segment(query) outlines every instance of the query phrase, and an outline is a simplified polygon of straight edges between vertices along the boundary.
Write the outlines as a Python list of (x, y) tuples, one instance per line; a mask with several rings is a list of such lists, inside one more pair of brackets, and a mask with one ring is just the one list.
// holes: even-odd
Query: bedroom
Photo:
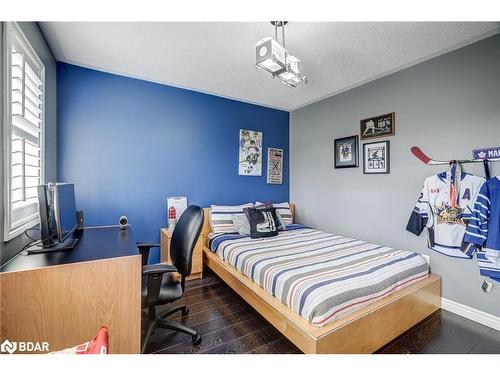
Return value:
[[(1, 341), (3, 353), (103, 351), (110, 354), (267, 354), (325, 353), (330, 354), (497, 354), (480, 358), (486, 363), (500, 354), (500, 278), (499, 235), (500, 115), (500, 25), (491, 14), (464, 21), (460, 14), (435, 20), (407, 16), (346, 17), (348, 22), (304, 22), (310, 18), (291, 15), (288, 21), (269, 21), (257, 14), (245, 21), (228, 12), (227, 19), (183, 16), (178, 19), (147, 22), (129, 15), (110, 23), (109, 13), (77, 20), (65, 13), (53, 21), (42, 12), (23, 22), (12, 14), (1, 21), (2, 79), (2, 195), (1, 204)], [(308, 359), (322, 356), (288, 356)]]

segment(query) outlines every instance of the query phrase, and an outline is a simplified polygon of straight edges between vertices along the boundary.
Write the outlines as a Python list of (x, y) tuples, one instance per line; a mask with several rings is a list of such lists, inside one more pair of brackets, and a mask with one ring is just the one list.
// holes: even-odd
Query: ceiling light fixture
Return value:
[[(285, 25), (289, 22), (285, 21), (270, 21), (275, 28), (275, 38), (267, 37), (259, 41), (255, 44), (256, 50), (256, 67), (264, 70), (270, 73), (273, 77), (278, 77), (283, 83), (295, 88), (299, 82), (308, 83), (308, 78), (300, 73), (300, 60), (289, 53), (285, 47)], [(282, 45), (278, 41), (278, 27), (282, 27)]]

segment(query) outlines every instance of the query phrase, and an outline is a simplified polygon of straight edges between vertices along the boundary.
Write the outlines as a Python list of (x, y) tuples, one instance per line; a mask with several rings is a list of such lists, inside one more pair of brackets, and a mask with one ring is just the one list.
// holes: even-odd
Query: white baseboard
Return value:
[(500, 331), (500, 317), (487, 313), (465, 305), (456, 302), (445, 298), (441, 298), (441, 308), (466, 318), (487, 326), (496, 330)]

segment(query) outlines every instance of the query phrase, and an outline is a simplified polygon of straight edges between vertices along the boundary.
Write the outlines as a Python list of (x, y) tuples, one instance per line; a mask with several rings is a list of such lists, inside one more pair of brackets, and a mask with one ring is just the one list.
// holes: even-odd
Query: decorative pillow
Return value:
[(232, 215), (233, 226), (235, 227), (240, 235), (250, 235), (250, 224), (248, 219), (246, 215), (244, 214), (240, 214), (236, 215)]
[[(286, 230), (286, 224), (284, 223), (280, 213), (277, 210), (275, 211), (276, 215), (278, 229), (279, 231), (283, 231)], [(255, 208), (272, 208), (274, 207), (272, 203), (267, 203), (257, 204), (260, 202), (257, 202), (255, 206)]]
[[(294, 223), (293, 222), (293, 218), (289, 203), (288, 202), (284, 202), (282, 203), (273, 203), (272, 205), (280, 215), (283, 223), (286, 225)], [(255, 206), (257, 206), (264, 204), (260, 202), (256, 202)]]
[(258, 207), (260, 208), (244, 208), (245, 214), (246, 214), (250, 224), (250, 234), (251, 238), (255, 238), (272, 237), (278, 235), (278, 222), (276, 216), (276, 208)]
[(234, 206), (230, 206), (212, 205), (210, 213), (210, 223), (213, 233), (234, 233), (239, 231), (234, 227), (232, 219), (232, 215), (245, 214), (243, 210), (244, 208), (253, 207), (253, 203), (242, 204), (244, 205)]

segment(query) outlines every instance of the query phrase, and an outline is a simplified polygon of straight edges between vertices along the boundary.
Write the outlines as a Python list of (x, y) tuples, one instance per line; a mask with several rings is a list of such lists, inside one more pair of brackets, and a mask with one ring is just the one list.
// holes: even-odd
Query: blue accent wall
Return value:
[[(159, 228), (167, 225), (166, 196), (188, 196), (188, 204), (196, 204), (205, 207), (211, 204), (239, 204), (254, 201), (288, 201), (289, 194), (289, 112), (282, 111), (192, 91), (102, 72), (63, 63), (57, 63), (58, 180), (74, 183), (78, 209), (83, 209), (86, 226), (116, 224), (120, 215), (127, 215), (137, 241), (159, 241)], [(263, 132), (264, 155), (262, 177), (238, 176), (238, 140), (240, 127)], [(284, 180), (282, 185), (266, 184), (267, 147), (284, 148)], [(149, 258), (151, 262), (157, 262), (160, 256), (156, 253)]]

